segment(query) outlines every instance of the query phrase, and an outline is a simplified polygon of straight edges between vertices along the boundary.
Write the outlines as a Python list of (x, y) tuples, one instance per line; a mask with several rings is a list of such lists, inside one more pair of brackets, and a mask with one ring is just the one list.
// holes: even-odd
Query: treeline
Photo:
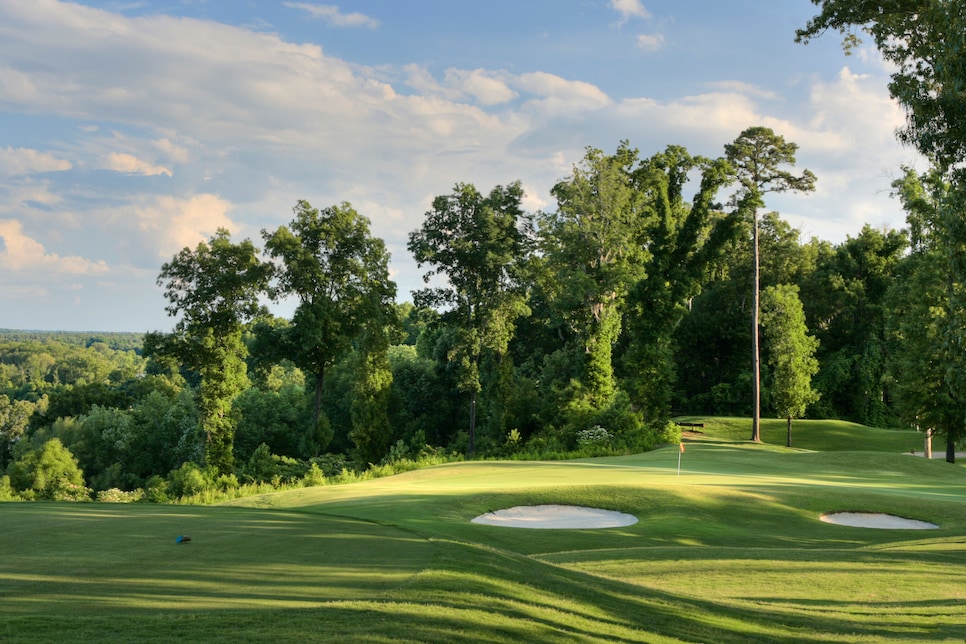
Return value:
[(102, 344), (112, 349), (140, 351), (143, 344), (143, 333), (137, 332), (79, 332), (0, 329), (0, 342), (11, 343), (49, 342), (54, 341), (65, 344), (76, 345), (87, 347), (97, 344)]
[[(193, 249), (185, 248), (161, 269), (159, 279), (176, 322), (173, 332), (145, 334), (142, 351), (97, 341), (68, 343), (62, 338), (25, 338), (0, 344), (0, 464), (8, 473), (0, 493), (19, 498), (144, 498), (161, 501), (244, 485), (312, 484), (366, 470), (425, 458), (526, 457), (627, 453), (678, 440), (672, 414), (753, 415), (752, 350), (756, 273), (762, 297), (761, 404), (765, 413), (792, 418), (782, 372), (798, 374), (807, 415), (881, 426), (920, 424), (958, 442), (963, 423), (945, 422), (936, 409), (953, 407), (930, 387), (929, 370), (940, 349), (929, 344), (929, 317), (945, 289), (940, 273), (931, 272), (929, 218), (944, 184), (910, 172), (894, 187), (909, 212), (910, 232), (864, 228), (841, 244), (807, 239), (764, 204), (764, 195), (779, 186), (808, 190), (815, 177), (791, 174), (795, 147), (765, 128), (751, 128), (717, 160), (697, 157), (674, 145), (644, 160), (625, 142), (612, 155), (593, 148), (552, 191), (558, 205), (553, 212), (526, 213), (519, 182), (481, 192), (469, 183), (435, 199), (420, 228), (410, 233), (408, 249), (426, 272), (427, 287), (398, 305), (384, 243), (370, 234), (369, 221), (346, 203), (319, 210), (300, 200), (290, 224), (262, 233), (263, 248), (222, 231)], [(265, 297), (297, 303), (291, 320), (274, 317), (261, 305)], [(802, 367), (779, 359), (798, 350), (785, 340), (801, 334)], [(804, 314), (804, 324), (788, 325), (796, 310)]]

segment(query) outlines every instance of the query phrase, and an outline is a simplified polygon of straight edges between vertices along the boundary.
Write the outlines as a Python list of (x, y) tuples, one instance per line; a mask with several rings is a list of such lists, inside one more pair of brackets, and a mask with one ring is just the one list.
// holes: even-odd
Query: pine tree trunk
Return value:
[(752, 441), (760, 442), (760, 358), (759, 335), (760, 285), (759, 231), (757, 209), (753, 216), (753, 250), (754, 260), (752, 320), (752, 345), (753, 371), (752, 378), (753, 398)]
[(475, 447), (476, 410), (477, 404), (477, 393), (474, 389), (471, 394), (470, 407), (469, 432), (468, 439), (468, 452), (467, 456), (472, 457)]

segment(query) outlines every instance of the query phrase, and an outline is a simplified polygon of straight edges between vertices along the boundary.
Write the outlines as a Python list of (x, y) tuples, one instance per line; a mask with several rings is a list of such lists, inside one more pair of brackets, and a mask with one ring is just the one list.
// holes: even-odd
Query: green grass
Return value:
[[(921, 454), (924, 448), (923, 433), (907, 430), (873, 428), (846, 421), (834, 420), (794, 420), (792, 426), (792, 447), (816, 451), (827, 451), (862, 450), (907, 453), (913, 450)], [(745, 441), (750, 438), (752, 425), (749, 418), (687, 416), (676, 419), (681, 422), (702, 423), (705, 427), (696, 429), (702, 433), (720, 440), (735, 441)], [(785, 446), (787, 437), (787, 420), (762, 418), (760, 422), (761, 440), (767, 444)], [(941, 451), (945, 449), (944, 445), (936, 442), (934, 450)]]
[[(81, 504), (0, 504), (6, 556), (0, 559), (0, 641), (466, 641), (937, 642), (966, 640), (966, 469), (910, 456), (899, 442), (916, 438), (915, 432), (886, 432), (856, 427), (850, 452), (836, 422), (799, 430), (829, 451), (803, 451), (728, 439), (748, 420), (705, 419), (704, 435), (687, 442), (679, 477), (677, 446), (640, 455), (561, 462), (473, 462), (445, 465), (350, 485), (309, 488), (239, 500), (215, 507)], [(491, 509), (539, 503), (577, 504), (629, 512), (641, 518), (636, 525), (604, 530), (528, 530), (472, 524), (470, 519)], [(854, 529), (820, 522), (822, 512), (875, 510), (933, 522), (941, 528), (929, 531)], [(191, 534), (190, 544), (174, 544), (178, 534)]]

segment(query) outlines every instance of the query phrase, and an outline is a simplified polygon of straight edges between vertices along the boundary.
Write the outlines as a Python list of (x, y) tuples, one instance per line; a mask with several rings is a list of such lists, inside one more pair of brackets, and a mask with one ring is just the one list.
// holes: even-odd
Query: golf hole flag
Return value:
[(685, 451), (685, 447), (682, 441), (680, 444), (679, 442), (679, 449), (680, 453), (684, 453)]

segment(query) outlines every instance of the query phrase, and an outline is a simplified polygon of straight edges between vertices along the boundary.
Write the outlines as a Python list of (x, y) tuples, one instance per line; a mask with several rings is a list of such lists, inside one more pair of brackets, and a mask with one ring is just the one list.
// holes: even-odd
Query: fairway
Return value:
[[(348, 485), (308, 488), (244, 499), (214, 507), (25, 503), (0, 505), (4, 536), (16, 554), (0, 562), (0, 639), (15, 641), (440, 641), (608, 641), (801, 642), (964, 641), (966, 630), (966, 469), (900, 454), (856, 451), (814, 452), (707, 440), (688, 443), (678, 472), (677, 446), (633, 456), (558, 462), (473, 462), (445, 465)], [(524, 530), (471, 523), (475, 516), (504, 508), (542, 504), (576, 505), (628, 513), (640, 519), (634, 525), (598, 530)], [(876, 530), (823, 523), (825, 512), (883, 512), (937, 524), (936, 530)], [(175, 544), (178, 534), (191, 535), (191, 543)]]

